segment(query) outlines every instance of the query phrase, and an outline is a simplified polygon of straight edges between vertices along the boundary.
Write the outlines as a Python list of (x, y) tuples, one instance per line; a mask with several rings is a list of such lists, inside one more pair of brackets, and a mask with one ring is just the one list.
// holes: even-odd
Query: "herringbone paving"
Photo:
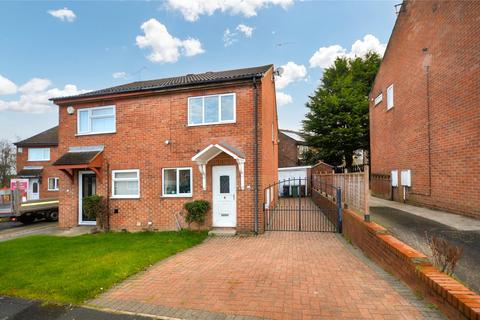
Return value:
[(328, 233), (270, 232), (256, 237), (210, 238), (200, 245), (161, 262), (120, 284), (89, 303), (95, 306), (109, 309), (183, 319), (253, 319), (257, 318), (282, 319), (444, 319), (435, 309), (430, 308), (399, 281), (383, 271), (344, 241), (338, 234)]

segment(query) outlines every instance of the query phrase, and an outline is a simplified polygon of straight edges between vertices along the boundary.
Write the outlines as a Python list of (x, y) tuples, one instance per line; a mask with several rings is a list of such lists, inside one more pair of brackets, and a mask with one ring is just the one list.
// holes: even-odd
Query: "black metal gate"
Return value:
[(341, 202), (341, 189), (317, 182), (318, 185), (312, 186), (310, 180), (305, 178), (293, 178), (279, 181), (271, 185), (264, 189), (264, 226), (266, 231), (301, 231), (324, 232), (341, 232), (342, 221)]

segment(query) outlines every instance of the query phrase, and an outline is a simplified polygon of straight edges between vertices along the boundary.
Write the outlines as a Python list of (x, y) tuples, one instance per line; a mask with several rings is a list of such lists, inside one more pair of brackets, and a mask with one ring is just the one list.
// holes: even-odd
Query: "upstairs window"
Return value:
[(49, 161), (50, 159), (50, 148), (29, 148), (28, 151), (28, 161)]
[(188, 100), (188, 126), (214, 124), (231, 123), (235, 123), (236, 97), (234, 93), (228, 93), (230, 94), (211, 95), (207, 96), (191, 97)]
[(92, 134), (113, 133), (116, 131), (115, 114), (115, 106), (106, 106), (102, 107), (83, 109), (78, 110), (77, 132), (79, 135), (88, 134)]
[(394, 105), (394, 88), (392, 83), (387, 89), (387, 110), (392, 109)]

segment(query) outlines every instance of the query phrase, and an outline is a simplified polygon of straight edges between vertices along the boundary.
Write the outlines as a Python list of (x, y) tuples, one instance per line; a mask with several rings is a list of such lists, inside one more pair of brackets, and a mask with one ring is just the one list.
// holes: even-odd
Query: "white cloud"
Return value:
[(242, 33), (248, 38), (251, 38), (253, 33), (254, 28), (246, 25), (244, 24), (239, 24), (236, 29), (237, 30)]
[(127, 77), (127, 73), (125, 72), (116, 72), (112, 74), (112, 77), (115, 79), (126, 79)]
[(15, 83), (8, 79), (0, 75), (0, 95), (6, 95), (13, 94), (17, 92), (17, 87)]
[(171, 9), (180, 11), (186, 20), (191, 21), (195, 21), (202, 15), (213, 15), (216, 11), (227, 12), (231, 14), (241, 14), (247, 17), (257, 16), (257, 10), (270, 6), (280, 6), (285, 9), (293, 3), (293, 0), (200, 0), (168, 0), (167, 6)]
[(52, 16), (61, 20), (62, 21), (73, 22), (76, 18), (76, 17), (75, 13), (71, 10), (65, 7), (66, 8), (54, 10), (49, 10), (48, 13)]
[(33, 78), (21, 86), (20, 86), (19, 90), (21, 93), (25, 93), (29, 94), (32, 93), (36, 93), (44, 91), (49, 87), (51, 86), (51, 81), (47, 79), (37, 78)]
[(67, 84), (63, 89), (55, 88), (51, 88), (51, 81), (47, 79), (33, 78), (21, 86), (18, 91), (22, 93), (17, 100), (0, 100), (0, 111), (9, 110), (31, 113), (42, 113), (51, 110), (54, 105), (49, 99), (52, 98), (79, 94), (87, 92), (89, 90), (79, 90), (75, 85)]
[(356, 56), (362, 57), (362, 56), (366, 55), (369, 51), (373, 51), (383, 56), (386, 46), (385, 44), (381, 44), (378, 38), (370, 34), (366, 34), (362, 40), (356, 40), (352, 46), (350, 52), (346, 49), (339, 45), (333, 45), (326, 47), (322, 47), (317, 50), (312, 56), (309, 61), (311, 68), (317, 67), (324, 68), (331, 66), (337, 57), (343, 57), (352, 58)]
[(238, 40), (237, 37), (237, 33), (233, 32), (232, 33), (228, 27), (224, 32), (223, 39), (225, 48), (226, 47), (230, 46)]
[(386, 44), (381, 44), (378, 38), (370, 34), (368, 34), (364, 36), (363, 41), (361, 40), (357, 40), (352, 46), (351, 51), (351, 55), (356, 56), (365, 56), (368, 52), (372, 51), (377, 53), (383, 56), (384, 53), (386, 48)]
[(194, 56), (205, 52), (200, 41), (198, 39), (190, 38), (188, 39), (187, 39), (182, 42), (185, 56)]
[(150, 48), (151, 52), (147, 57), (151, 62), (172, 63), (177, 61), (181, 55), (192, 56), (205, 52), (203, 49), (200, 41), (193, 38), (189, 38), (185, 40), (182, 40), (172, 36), (168, 31), (165, 25), (164, 25), (157, 20), (152, 18), (141, 25), (141, 29), (144, 31), (144, 36), (140, 35), (136, 37), (136, 43), (139, 48)]
[(243, 24), (239, 24), (235, 29), (235, 31), (231, 31), (228, 27), (224, 32), (223, 39), (225, 48), (226, 47), (230, 46), (234, 43), (238, 41), (239, 34), (243, 34), (246, 38), (251, 38), (253, 33), (254, 28)]
[(327, 47), (322, 47), (317, 50), (309, 60), (310, 66), (311, 68), (315, 67), (326, 68), (330, 66), (334, 62), (337, 57), (346, 55), (346, 50), (339, 45), (334, 45)]
[(299, 81), (305, 79), (307, 74), (306, 67), (303, 65), (299, 65), (291, 61), (286, 64), (282, 65), (283, 73), (279, 76), (275, 76), (276, 86), (278, 89), (282, 89), (294, 82)]
[(292, 96), (287, 94), (283, 92), (277, 92), (276, 95), (277, 106), (283, 106), (289, 104), (290, 104), (294, 101), (293, 100)]

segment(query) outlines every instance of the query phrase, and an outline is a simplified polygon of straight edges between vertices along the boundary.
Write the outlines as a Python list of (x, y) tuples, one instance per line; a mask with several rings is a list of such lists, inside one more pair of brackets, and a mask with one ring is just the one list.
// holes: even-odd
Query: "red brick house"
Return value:
[(279, 168), (292, 167), (304, 165), (302, 162), (302, 155), (308, 148), (305, 140), (301, 133), (293, 130), (279, 129)]
[(58, 171), (52, 164), (57, 158), (58, 154), (58, 127), (54, 127), (31, 137), (15, 143), (17, 150), (16, 156), (17, 178), (29, 179), (29, 189), (27, 195), (27, 200), (34, 200), (42, 198), (57, 198), (59, 193), (60, 175)]
[(479, 174), (480, 160), (480, 49), (480, 1), (420, 1), (404, 1), (401, 7), (379, 71), (370, 95), (370, 120), (372, 192), (399, 201), (404, 201), (480, 218)]
[(60, 193), (59, 223), (64, 229), (84, 224), (95, 224), (82, 213), (82, 197), (93, 194), (101, 195), (109, 199), (110, 227), (115, 230), (173, 230), (177, 228), (177, 217), (186, 202), (196, 199), (205, 199), (211, 203), (212, 209), (207, 216), (206, 227), (234, 228), (239, 232), (263, 231), (262, 202), (263, 188), (277, 180), (278, 156), (277, 143), (278, 133), (273, 65), (257, 67), (217, 72), (210, 72), (156, 80), (136, 82), (74, 96), (52, 99), (59, 107), (59, 158), (54, 164), (61, 174), (62, 186)]

